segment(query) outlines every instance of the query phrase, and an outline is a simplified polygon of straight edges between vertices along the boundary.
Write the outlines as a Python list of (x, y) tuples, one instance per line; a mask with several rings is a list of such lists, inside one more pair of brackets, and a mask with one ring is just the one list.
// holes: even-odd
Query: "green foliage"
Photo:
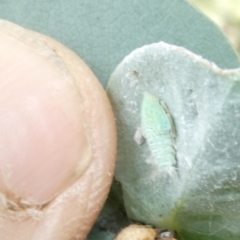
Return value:
[(235, 53), (222, 34), (213, 23), (209, 21), (183, 0), (131, 0), (100, 0), (96, 1), (92, 0), (52, 0), (48, 1), (38, 0), (2, 0), (0, 3), (0, 18), (9, 20), (23, 26), (50, 36), (61, 42), (77, 53), (91, 68), (105, 87), (110, 75), (121, 60), (133, 50), (146, 44), (163, 41), (176, 45), (182, 46), (214, 62), (224, 68), (233, 68), (239, 65), (237, 57)]
[[(115, 178), (121, 183), (126, 211), (129, 218), (161, 228), (176, 229), (180, 240), (203, 240), (240, 239), (240, 230), (238, 225), (240, 221), (240, 154), (239, 150), (240, 140), (240, 69), (230, 70), (222, 70), (212, 63), (182, 48), (160, 42), (139, 48), (126, 57), (116, 69), (111, 77), (108, 88), (108, 92), (117, 121), (118, 131), (118, 157)], [(166, 103), (173, 118), (176, 128), (177, 174), (161, 167), (168, 155), (157, 156), (148, 142), (154, 140), (147, 137), (145, 143), (141, 145), (137, 144), (134, 138), (135, 133), (143, 120), (141, 116), (143, 96), (145, 90)], [(161, 133), (154, 120), (155, 127), (151, 129), (162, 138)], [(170, 149), (166, 144), (167, 140), (161, 140), (159, 147)]]

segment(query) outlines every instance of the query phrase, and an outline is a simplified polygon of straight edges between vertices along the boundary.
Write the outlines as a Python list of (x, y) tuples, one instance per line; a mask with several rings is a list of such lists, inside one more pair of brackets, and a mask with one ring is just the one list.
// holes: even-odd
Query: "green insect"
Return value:
[(176, 170), (176, 158), (175, 139), (176, 133), (171, 116), (164, 102), (159, 103), (159, 100), (148, 92), (144, 92), (144, 94), (141, 109), (141, 129), (143, 137), (145, 138), (152, 154), (152, 155), (157, 161), (161, 169), (165, 172), (172, 172)]

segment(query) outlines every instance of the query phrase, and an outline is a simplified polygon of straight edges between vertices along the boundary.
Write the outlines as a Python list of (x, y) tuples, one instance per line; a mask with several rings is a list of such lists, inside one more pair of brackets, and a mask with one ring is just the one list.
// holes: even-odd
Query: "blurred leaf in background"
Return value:
[(190, 0), (188, 1), (192, 3), (204, 13), (219, 26), (222, 30), (227, 36), (231, 44), (236, 48), (239, 53), (240, 51), (240, 0), (220, 0), (222, 1), (216, 0)]
[(0, 18), (11, 21), (24, 27), (47, 35), (59, 41), (77, 53), (89, 66), (101, 82), (103, 86), (106, 86), (108, 79), (115, 68), (120, 61), (133, 50), (144, 45), (161, 41), (183, 47), (215, 63), (220, 67), (227, 68), (235, 68), (239, 66), (239, 61), (235, 52), (231, 47), (219, 29), (200, 12), (196, 10), (184, 0), (150, 0), (136, 0), (132, 1), (126, 0), (102, 0), (98, 1), (80, 0), (53, 0), (49, 1), (17, 0), (2, 0), (0, 3)]

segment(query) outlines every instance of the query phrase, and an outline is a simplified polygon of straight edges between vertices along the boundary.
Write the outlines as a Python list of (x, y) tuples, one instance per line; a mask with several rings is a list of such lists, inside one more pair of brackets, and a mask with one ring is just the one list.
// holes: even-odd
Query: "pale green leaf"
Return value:
[[(178, 233), (179, 240), (203, 240), (240, 239), (240, 134), (240, 69), (230, 70), (222, 70), (212, 63), (182, 48), (161, 42), (142, 47), (134, 51), (124, 59), (114, 72), (109, 82), (108, 91), (117, 121), (118, 131), (118, 156), (115, 177), (122, 184), (123, 197), (128, 216), (135, 220), (161, 228), (175, 229)], [(141, 125), (141, 108), (144, 90), (165, 102), (168, 107), (176, 128), (177, 174), (170, 172), (168, 177), (163, 173), (158, 159), (153, 156), (146, 139), (142, 146), (137, 143), (134, 136), (137, 130)], [(157, 130), (157, 125), (152, 128)]]

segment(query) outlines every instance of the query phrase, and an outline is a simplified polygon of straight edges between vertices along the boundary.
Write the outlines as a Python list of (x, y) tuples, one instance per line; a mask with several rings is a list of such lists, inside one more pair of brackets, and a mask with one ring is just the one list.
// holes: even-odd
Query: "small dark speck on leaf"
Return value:
[(132, 73), (132, 75), (137, 77), (138, 76), (138, 72), (135, 70), (133, 70)]

